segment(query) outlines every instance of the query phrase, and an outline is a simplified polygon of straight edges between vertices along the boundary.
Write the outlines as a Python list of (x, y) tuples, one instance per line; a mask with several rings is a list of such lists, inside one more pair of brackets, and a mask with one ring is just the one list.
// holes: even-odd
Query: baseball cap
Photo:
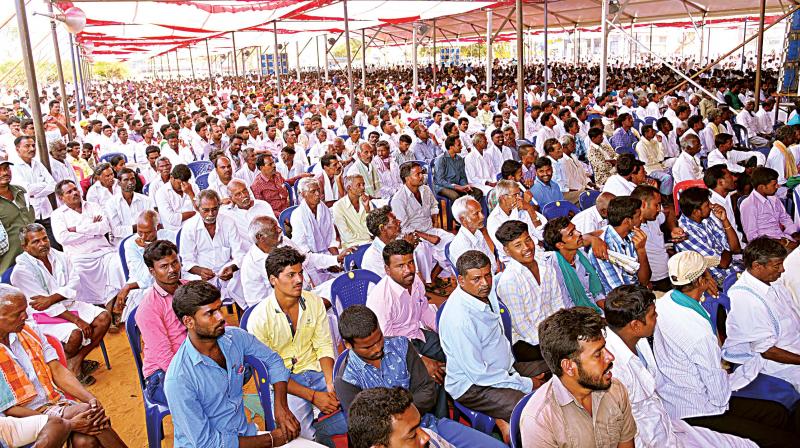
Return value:
[(668, 271), (671, 283), (676, 286), (688, 285), (703, 275), (704, 272), (709, 268), (718, 266), (721, 257), (715, 256), (704, 256), (697, 252), (693, 251), (682, 251), (671, 257), (668, 261)]

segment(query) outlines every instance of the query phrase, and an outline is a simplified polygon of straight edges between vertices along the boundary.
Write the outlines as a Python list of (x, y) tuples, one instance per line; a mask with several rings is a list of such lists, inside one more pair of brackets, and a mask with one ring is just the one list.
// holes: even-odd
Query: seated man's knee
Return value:
[(96, 437), (77, 433), (73, 433), (72, 438), (72, 448), (100, 448), (103, 446)]

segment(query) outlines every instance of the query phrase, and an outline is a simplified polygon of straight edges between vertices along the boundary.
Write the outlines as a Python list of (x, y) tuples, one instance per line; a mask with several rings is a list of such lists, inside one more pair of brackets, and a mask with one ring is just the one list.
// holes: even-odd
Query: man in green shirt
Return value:
[[(0, 273), (4, 272), (14, 264), (15, 259), (22, 251), (20, 240), (18, 236), (20, 229), (34, 221), (35, 217), (33, 207), (26, 202), (26, 189), (11, 184), (12, 177), (11, 170), (12, 163), (8, 161), (7, 154), (0, 154), (0, 222), (6, 233), (7, 249), (0, 257)], [(0, 246), (4, 245), (0, 241)]]

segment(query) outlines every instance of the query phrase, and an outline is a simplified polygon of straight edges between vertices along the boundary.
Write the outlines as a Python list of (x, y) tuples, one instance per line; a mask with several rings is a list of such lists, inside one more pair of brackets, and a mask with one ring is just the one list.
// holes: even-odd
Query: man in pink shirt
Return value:
[(750, 176), (753, 189), (752, 193), (742, 201), (740, 211), (744, 234), (750, 242), (763, 235), (777, 240), (790, 251), (796, 248), (800, 239), (800, 232), (790, 215), (786, 211), (781, 201), (776, 195), (779, 189), (778, 180), (778, 172), (768, 167), (757, 167)]
[(145, 378), (145, 393), (151, 401), (166, 405), (166, 398), (163, 391), (164, 376), (174, 355), (186, 338), (187, 331), (175, 314), (172, 307), (173, 294), (179, 286), (187, 282), (180, 279), (181, 269), (177, 247), (171, 241), (157, 240), (146, 248), (143, 255), (144, 261), (155, 281), (154, 285), (146, 291), (142, 300), (136, 311), (135, 319), (144, 343), (142, 373)]
[(405, 240), (399, 239), (387, 243), (383, 250), (384, 267), (387, 275), (372, 289), (365, 304), (376, 314), (381, 328), (386, 337), (402, 336), (408, 338), (420, 354), (427, 370), (437, 383), (442, 384), (445, 372), (445, 356), (441, 347), (437, 331), (435, 305), (429, 304), (425, 292), (425, 286), (421, 278), (417, 273), (414, 258), (414, 246)]

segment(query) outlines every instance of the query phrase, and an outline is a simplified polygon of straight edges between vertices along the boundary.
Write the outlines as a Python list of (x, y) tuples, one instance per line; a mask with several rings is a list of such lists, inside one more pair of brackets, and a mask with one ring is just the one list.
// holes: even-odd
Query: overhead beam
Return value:
[(492, 37), (491, 41), (494, 42), (497, 37), (504, 28), (505, 26), (510, 20), (512, 16), (516, 10), (515, 6), (514, 9), (513, 7), (507, 16), (506, 16), (498, 29)]

